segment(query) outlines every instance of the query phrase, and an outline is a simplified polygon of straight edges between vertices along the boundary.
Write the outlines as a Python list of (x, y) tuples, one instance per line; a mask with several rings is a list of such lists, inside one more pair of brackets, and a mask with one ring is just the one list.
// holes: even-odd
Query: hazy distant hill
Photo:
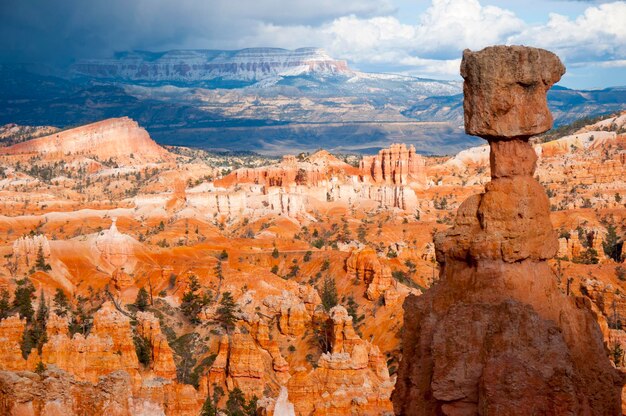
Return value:
[[(79, 61), (69, 67), (50, 71), (41, 67), (0, 66), (0, 123), (16, 123), (24, 125), (46, 125), (62, 127), (87, 123), (113, 117), (129, 116), (138, 121), (158, 142), (224, 150), (250, 150), (269, 153), (279, 153), (297, 150), (314, 150), (321, 146), (333, 150), (374, 151), (396, 141), (413, 143), (419, 152), (429, 154), (453, 153), (479, 142), (463, 133), (461, 82), (431, 80), (400, 75), (364, 73), (351, 69), (345, 61), (335, 59), (319, 48), (301, 48), (293, 51), (273, 48), (254, 48), (235, 51), (181, 50), (162, 52), (122, 52), (109, 59)], [(555, 86), (549, 93), (550, 105), (558, 125), (584, 116), (611, 112), (626, 107), (626, 88), (612, 88), (595, 91), (577, 91)]]
[(371, 94), (389, 90), (424, 95), (446, 95), (460, 93), (459, 82), (437, 81), (390, 74), (371, 74), (352, 70), (345, 61), (334, 59), (321, 48), (303, 48), (292, 50), (273, 48), (249, 48), (240, 50), (176, 50), (159, 53), (140, 51), (118, 53), (109, 59), (79, 61), (70, 67), (70, 75), (84, 78), (153, 86), (171, 85), (210, 88), (238, 88), (249, 87), (280, 91), (286, 87), (313, 95), (336, 95), (340, 91), (361, 94)]
[[(626, 108), (626, 87), (616, 87), (589, 91), (569, 89), (555, 85), (548, 93), (548, 100), (556, 125), (562, 125), (587, 116), (597, 114), (606, 114), (617, 110)], [(438, 120), (463, 124), (463, 97), (461, 93), (456, 95), (428, 97), (412, 106), (402, 113), (408, 117), (423, 121)]]

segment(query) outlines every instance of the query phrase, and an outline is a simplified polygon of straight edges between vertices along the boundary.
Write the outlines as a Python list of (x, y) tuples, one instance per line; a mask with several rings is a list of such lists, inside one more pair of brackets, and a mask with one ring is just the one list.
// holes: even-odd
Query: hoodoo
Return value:
[(491, 181), (482, 194), (469, 197), (458, 209), (455, 226), (435, 237), (437, 260), (441, 266), (440, 281), (422, 296), (409, 296), (404, 305), (403, 355), (392, 400), (397, 415), (621, 415), (621, 377), (608, 359), (600, 329), (584, 299), (563, 294), (547, 261), (557, 253), (558, 241), (549, 219), (549, 201), (541, 185), (533, 177), (538, 159), (528, 141), (530, 137), (551, 129), (552, 120), (546, 101), (547, 90), (564, 75), (565, 69), (557, 56), (545, 50), (518, 46), (494, 46), (475, 52), (465, 50), (461, 67), (464, 84), (465, 129), (467, 133), (485, 138), (490, 144)]

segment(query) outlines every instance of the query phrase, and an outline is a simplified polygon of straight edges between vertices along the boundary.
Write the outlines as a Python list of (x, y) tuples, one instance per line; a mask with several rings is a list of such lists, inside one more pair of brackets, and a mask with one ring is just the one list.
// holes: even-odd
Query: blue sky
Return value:
[(478, 49), (491, 44), (523, 44), (547, 48), (557, 53), (569, 69), (560, 84), (574, 88), (600, 88), (610, 86), (626, 86), (626, 1), (512, 0), (496, 1), (480, 0), (144, 0), (4, 0), (0, 4), (0, 62), (67, 62), (76, 58), (109, 56), (115, 51), (135, 49), (158, 50), (181, 48), (233, 49), (265, 46), (289, 48), (308, 46), (324, 47), (335, 58), (348, 60), (351, 66), (361, 70), (402, 73), (440, 79), (458, 79), (459, 61), (463, 48)]

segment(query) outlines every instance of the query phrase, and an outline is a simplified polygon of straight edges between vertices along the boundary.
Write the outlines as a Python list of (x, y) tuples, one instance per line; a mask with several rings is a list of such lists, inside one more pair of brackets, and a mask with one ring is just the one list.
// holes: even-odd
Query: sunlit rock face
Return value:
[(36, 264), (38, 256), (42, 256), (44, 260), (48, 260), (51, 254), (49, 242), (45, 235), (33, 235), (31, 236), (23, 236), (14, 241), (13, 246), (13, 258), (18, 269), (23, 270), (27, 270), (34, 267)]
[(362, 177), (375, 183), (384, 183), (402, 185), (412, 182), (425, 183), (426, 181), (424, 158), (416, 153), (414, 146), (412, 145), (407, 148), (404, 144), (392, 144), (389, 149), (383, 149), (379, 151), (378, 155), (372, 156), (364, 156), (360, 164), (360, 169)]
[(486, 138), (503, 139), (540, 134), (551, 128), (553, 120), (547, 105), (546, 94), (550, 87), (557, 82), (565, 72), (565, 68), (557, 56), (545, 50), (520, 46), (492, 46), (478, 52), (464, 51), (461, 66), (461, 74), (465, 80), (464, 85), (464, 105), (465, 127), (467, 133)]
[[(99, 259), (103, 268), (112, 269), (114, 276), (116, 271), (127, 270), (132, 270), (136, 262), (135, 253), (134, 253), (137, 243), (131, 236), (121, 233), (116, 226), (116, 218), (113, 218), (109, 229), (100, 232), (96, 238), (92, 246), (92, 250)], [(123, 281), (125, 278), (118, 276), (117, 278)]]
[(107, 160), (112, 158), (129, 164), (133, 164), (171, 160), (171, 155), (163, 148), (151, 139), (147, 131), (139, 126), (137, 122), (126, 117), (105, 120), (75, 128), (66, 130), (3, 148), (0, 153), (8, 155), (25, 155), (34, 154), (47, 158), (57, 158), (67, 155), (74, 155), (95, 156), (100, 160)]
[(549, 219), (549, 201), (542, 187), (534, 178), (537, 156), (528, 142), (529, 136), (548, 130), (552, 124), (545, 97), (546, 91), (565, 71), (555, 54), (535, 48), (497, 46), (477, 52), (465, 51), (460, 71), (464, 78), (466, 132), (486, 138), (491, 146), (490, 160), (492, 181), (486, 185), (484, 193), (469, 197), (459, 208), (454, 226), (435, 237), (437, 259), (441, 266), (440, 282), (423, 296), (406, 298), (403, 355), (392, 400), (397, 415), (480, 415), (577, 414), (603, 415), (619, 414), (621, 410), (620, 391), (623, 382), (605, 354), (601, 330), (586, 303), (561, 293), (547, 261), (557, 253), (559, 245)]
[(343, 306), (338, 305), (332, 308), (329, 313), (330, 351), (321, 355), (315, 369), (308, 371), (303, 368), (297, 369), (288, 382), (289, 400), (293, 402), (299, 414), (329, 415), (358, 414), (383, 414), (390, 411), (389, 395), (393, 386), (383, 355), (378, 347), (363, 339), (355, 332), (351, 317)]

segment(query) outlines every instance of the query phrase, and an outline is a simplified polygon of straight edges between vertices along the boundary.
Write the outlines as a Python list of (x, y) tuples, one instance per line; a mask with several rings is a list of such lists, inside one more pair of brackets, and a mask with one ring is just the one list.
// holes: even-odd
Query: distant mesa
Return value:
[(146, 130), (140, 127), (136, 121), (126, 117), (109, 119), (58, 132), (42, 137), (18, 143), (8, 147), (0, 148), (0, 155), (26, 155), (33, 154), (50, 157), (78, 155), (95, 157), (101, 161), (113, 159), (119, 162), (134, 164), (165, 161), (171, 158), (170, 153), (152, 140)]
[(333, 59), (321, 48), (302, 48), (291, 50), (276, 48), (248, 48), (240, 50), (175, 50), (159, 53), (142, 51), (122, 52), (109, 59), (79, 61), (71, 68), (75, 74), (100, 79), (117, 79), (127, 81), (144, 81), (148, 82), (175, 81), (183, 82), (206, 81), (220, 78), (225, 80), (254, 81), (277, 76), (294, 76), (309, 73), (314, 73), (330, 75), (351, 72), (346, 61)]

